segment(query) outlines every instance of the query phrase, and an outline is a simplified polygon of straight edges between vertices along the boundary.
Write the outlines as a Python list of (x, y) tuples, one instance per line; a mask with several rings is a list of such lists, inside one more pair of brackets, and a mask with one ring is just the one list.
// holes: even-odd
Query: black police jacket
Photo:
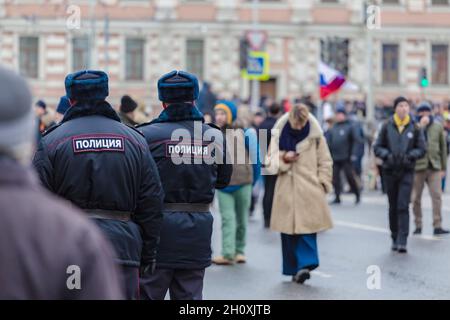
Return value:
[(35, 167), (44, 186), (54, 193), (70, 201), (75, 205), (87, 211), (104, 210), (111, 214), (132, 213), (131, 221), (122, 221), (114, 219), (93, 219), (113, 243), (120, 264), (137, 267), (141, 263), (150, 264), (155, 260), (162, 219), (162, 207), (163, 191), (156, 166), (143, 136), (136, 130), (121, 123), (116, 113), (107, 102), (103, 101), (92, 105), (78, 104), (68, 110), (60, 124), (47, 131), (41, 140), (33, 161)]
[(358, 127), (351, 120), (347, 120), (340, 123), (335, 123), (329, 131), (328, 131), (326, 136), (332, 157), (334, 161), (348, 161), (358, 156), (358, 149), (361, 143), (364, 143), (363, 139), (361, 135), (358, 131)]
[[(158, 118), (152, 122), (136, 127), (144, 134), (158, 168), (160, 174), (165, 195), (164, 203), (212, 204), (215, 189), (222, 189), (228, 185), (232, 174), (232, 164), (226, 164), (226, 146), (221, 131), (216, 127), (203, 123), (201, 114), (196, 107), (190, 104), (172, 104), (164, 110)], [(161, 231), (161, 239), (157, 259), (157, 267), (162, 268), (204, 268), (211, 264), (211, 239), (213, 219), (211, 213), (199, 212), (172, 212), (164, 212), (163, 225)]]
[(423, 131), (418, 126), (412, 119), (400, 134), (392, 117), (383, 124), (376, 141), (374, 148), (375, 155), (383, 160), (383, 168), (387, 170), (394, 171), (398, 173), (414, 170), (416, 160), (422, 158), (426, 153), (426, 144)]

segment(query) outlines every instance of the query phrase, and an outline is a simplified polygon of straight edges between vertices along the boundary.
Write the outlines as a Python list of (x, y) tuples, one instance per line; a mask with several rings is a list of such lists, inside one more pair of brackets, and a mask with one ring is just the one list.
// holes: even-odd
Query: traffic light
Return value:
[(429, 81), (427, 75), (427, 69), (424, 67), (423, 66), (420, 70), (419, 80), (420, 84), (420, 86), (424, 88), (429, 86)]

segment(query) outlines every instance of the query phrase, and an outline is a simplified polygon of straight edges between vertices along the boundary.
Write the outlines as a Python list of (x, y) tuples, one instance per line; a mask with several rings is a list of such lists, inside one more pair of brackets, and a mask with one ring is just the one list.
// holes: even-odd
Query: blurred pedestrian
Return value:
[[(238, 117), (241, 118), (244, 116), (248, 118), (246, 126), (247, 128), (250, 127), (254, 129), (257, 135), (257, 139), (259, 139), (258, 131), (260, 124), (264, 121), (265, 117), (264, 113), (262, 110), (252, 113), (249, 107), (245, 107), (241, 105), (242, 106), (238, 109)], [(250, 216), (253, 216), (255, 210), (257, 206), (263, 186), (263, 177), (259, 175), (259, 177), (255, 184), (253, 185), (252, 192), (250, 211)], [(240, 110), (241, 114), (239, 114)], [(241, 112), (244, 111), (246, 112)]]
[(208, 114), (213, 115), (214, 113), (214, 107), (216, 103), (217, 99), (217, 97), (215, 93), (214, 93), (212, 89), (212, 85), (208, 82), (205, 81), (199, 94), (198, 98), (196, 102), (197, 108), (204, 114)]
[(290, 111), (292, 107), (292, 105), (289, 99), (286, 98), (282, 100), (281, 105), (283, 112), (286, 113)]
[(46, 103), (42, 100), (38, 100), (35, 105), (35, 113), (38, 120), (38, 129), (40, 134), (44, 133), (47, 129), (51, 127), (55, 122), (55, 118), (54, 111), (47, 107)]
[(65, 113), (61, 122), (46, 133), (43, 137), (34, 158), (34, 165), (38, 172), (42, 183), (46, 188), (84, 210), (86, 215), (90, 217), (107, 236), (115, 248), (118, 263), (121, 269), (127, 299), (139, 299), (139, 273), (144, 274), (153, 272), (155, 265), (156, 251), (159, 238), (162, 216), (161, 212), (163, 193), (157, 169), (144, 138), (140, 132), (121, 123), (117, 113), (105, 99), (109, 93), (107, 74), (102, 71), (87, 70), (70, 74), (65, 78), (66, 95), (72, 105)]
[(357, 183), (352, 165), (352, 161), (358, 160), (358, 146), (361, 142), (361, 136), (354, 124), (347, 119), (347, 111), (343, 107), (336, 110), (335, 121), (332, 127), (327, 133), (328, 143), (333, 160), (333, 185), (335, 193), (335, 198), (332, 204), (340, 204), (341, 202), (342, 185), (341, 178), (341, 172), (343, 171), (350, 186), (351, 191), (356, 197), (355, 202), (357, 205), (360, 201), (360, 189)]
[(57, 104), (55, 119), (56, 123), (60, 123), (63, 118), (66, 111), (70, 108), (70, 104), (69, 100), (66, 96), (62, 96), (59, 101), (58, 106)]
[(424, 132), (425, 139), (427, 144), (427, 151), (424, 157), (417, 160), (415, 167), (415, 171), (412, 200), (413, 202), (413, 210), (415, 218), (415, 224), (416, 228), (414, 232), (416, 235), (422, 233), (422, 193), (426, 183), (429, 190), (432, 202), (433, 219), (434, 235), (448, 234), (450, 232), (442, 228), (442, 185), (441, 180), (445, 175), (447, 163), (447, 149), (445, 133), (442, 125), (433, 119), (431, 104), (427, 102), (422, 102), (417, 109), (417, 121), (419, 126)]
[[(302, 283), (310, 278), (310, 272), (319, 266), (319, 261), (317, 243), (317, 233), (332, 228), (332, 221), (329, 208), (326, 199), (326, 194), (331, 191), (332, 173), (332, 159), (325, 139), (319, 124), (312, 114), (308, 112), (308, 107), (302, 104), (298, 104), (293, 106), (290, 112), (282, 116), (274, 126), (275, 132), (270, 144), (268, 159), (271, 172), (279, 175), (276, 182), (274, 202), (272, 210), (271, 229), (281, 233), (283, 261), (283, 274), (293, 276), (293, 282)], [(279, 166), (273, 165), (278, 162)]]
[(422, 158), (426, 153), (426, 145), (424, 135), (421, 129), (410, 117), (410, 106), (408, 100), (403, 97), (397, 97), (394, 102), (394, 115), (385, 122), (381, 129), (374, 147), (375, 155), (383, 160), (383, 177), (389, 201), (389, 223), (391, 231), (392, 245), (391, 249), (400, 253), (407, 253), (407, 240), (409, 232), (409, 206), (413, 185), (414, 175), (414, 171), (416, 160)]
[[(268, 110), (268, 115), (266, 119), (262, 122), (258, 129), (258, 140), (265, 136), (267, 140), (264, 144), (260, 139), (259, 144), (261, 151), (261, 158), (265, 158), (268, 151), (268, 148), (271, 142), (272, 132), (271, 132), (276, 122), (280, 116), (281, 110), (281, 106), (277, 103), (272, 103)], [(270, 223), (271, 215), (274, 193), (277, 175), (263, 175), (264, 183), (263, 209), (264, 223), (264, 227), (269, 229)]]
[[(445, 119), (444, 126), (447, 144), (447, 160), (450, 154), (450, 114), (447, 114), (446, 121)], [(442, 180), (442, 191), (445, 192), (446, 186), (446, 181), (448, 166), (444, 176)]]
[(122, 122), (123, 123), (131, 127), (135, 127), (138, 123), (135, 120), (135, 110), (137, 109), (138, 105), (135, 100), (134, 100), (128, 95), (124, 95), (121, 99), (121, 103), (119, 109), (119, 116)]
[(352, 159), (352, 167), (357, 179), (357, 184), (361, 191), (363, 186), (363, 176), (362, 178), (363, 170), (363, 160), (365, 152), (365, 134), (364, 130), (363, 125), (359, 120), (353, 120), (352, 122), (355, 128), (358, 139), (354, 142), (356, 146), (355, 147), (355, 153)]
[(214, 258), (213, 263), (220, 265), (230, 265), (234, 263), (246, 263), (245, 251), (247, 232), (247, 226), (249, 211), (251, 203), (252, 187), (258, 179), (260, 174), (259, 153), (259, 149), (255, 129), (246, 127), (238, 118), (238, 112), (237, 107), (233, 102), (220, 99), (215, 107), (215, 119), (217, 124), (225, 135), (227, 144), (231, 152), (231, 159), (233, 166), (233, 172), (230, 181), (229, 186), (218, 191), (219, 208), (222, 221), (222, 255)]
[[(119, 299), (123, 297), (117, 271), (113, 264), (113, 251), (101, 234), (79, 211), (41, 188), (35, 175), (29, 168), (34, 147), (34, 129), (35, 119), (33, 114), (30, 91), (24, 80), (13, 72), (0, 67), (0, 144), (0, 299), (43, 299), (47, 300), (72, 299)], [(77, 272), (80, 277), (77, 282)]]
[[(210, 205), (213, 201), (214, 191), (227, 186), (230, 179), (232, 167), (226, 163), (226, 145), (223, 147), (223, 134), (213, 125), (202, 123), (203, 115), (194, 104), (198, 94), (198, 81), (195, 75), (181, 71), (173, 71), (162, 76), (158, 82), (158, 95), (164, 109), (157, 119), (138, 127), (144, 134), (159, 171), (165, 193), (163, 211), (163, 220), (155, 273), (141, 276), (141, 291), (143, 299), (163, 300), (169, 290), (171, 300), (201, 300), (203, 296), (203, 281), (206, 269), (211, 263), (211, 240), (213, 224), (213, 217), (210, 211)], [(181, 145), (176, 133), (181, 131), (185, 132)], [(176, 151), (177, 147), (185, 151), (181, 154)], [(181, 156), (182, 163), (173, 161)], [(198, 141), (198, 134), (206, 139)], [(213, 146), (213, 150), (208, 148), (203, 146)], [(197, 152), (199, 146), (202, 151)]]
[(212, 115), (208, 113), (204, 113), (203, 115), (204, 121), (204, 123), (209, 124), (213, 123), (214, 122), (213, 117)]

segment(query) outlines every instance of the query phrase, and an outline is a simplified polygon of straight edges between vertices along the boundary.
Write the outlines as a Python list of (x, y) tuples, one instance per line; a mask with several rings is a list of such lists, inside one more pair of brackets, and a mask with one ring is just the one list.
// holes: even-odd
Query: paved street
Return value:
[[(422, 236), (411, 236), (409, 240), (409, 254), (403, 255), (391, 252), (387, 218), (387, 199), (378, 192), (364, 194), (362, 205), (353, 206), (353, 196), (345, 196), (343, 205), (331, 207), (335, 224), (334, 229), (319, 235), (318, 240), (321, 266), (312, 274), (312, 279), (302, 286), (291, 282), (291, 278), (281, 274), (281, 247), (279, 234), (262, 228), (262, 218), (260, 209), (249, 221), (247, 253), (248, 264), (228, 267), (222, 266), (213, 266), (207, 269), (204, 294), (205, 299), (427, 299), (450, 298), (450, 237), (436, 238), (432, 236), (431, 203), (427, 193), (424, 199), (424, 232)], [(372, 265), (377, 265), (381, 271), (381, 290), (371, 290), (367, 289), (367, 268)], [(220, 217), (216, 211), (213, 241), (214, 255), (220, 254)], [(450, 193), (444, 196), (444, 228), (450, 228)], [(411, 233), (414, 227), (411, 223)]]

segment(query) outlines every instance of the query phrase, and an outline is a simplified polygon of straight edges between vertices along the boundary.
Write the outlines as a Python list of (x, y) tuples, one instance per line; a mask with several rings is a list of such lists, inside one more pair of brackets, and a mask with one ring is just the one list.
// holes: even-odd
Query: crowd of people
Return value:
[[(18, 298), (91, 298), (164, 299), (168, 291), (172, 299), (202, 299), (204, 271), (211, 264), (227, 266), (246, 262), (247, 221), (261, 199), (264, 227), (280, 233), (283, 264), (282, 274), (292, 276), (292, 281), (303, 284), (319, 265), (317, 234), (333, 227), (329, 205), (340, 205), (346, 191), (355, 195), (355, 205), (361, 203), (366, 171), (371, 170), (370, 157), (373, 149), (383, 191), (387, 192), (393, 252), (406, 253), (409, 230), (409, 205), (412, 198), (417, 235), (422, 232), (422, 193), (427, 184), (432, 198), (434, 235), (443, 235), (450, 232), (442, 228), (442, 193), (444, 189), (450, 138), (450, 116), (447, 109), (437, 109), (428, 102), (422, 102), (411, 108), (411, 102), (401, 96), (393, 102), (392, 115), (387, 116), (375, 134), (368, 133), (364, 124), (365, 104), (358, 102), (339, 102), (328, 108), (322, 124), (315, 116), (324, 105), (316, 106), (310, 96), (277, 102), (269, 98), (261, 99), (260, 108), (255, 112), (239, 99), (219, 99), (207, 82), (200, 91), (197, 77), (186, 72), (174, 71), (161, 76), (156, 87), (163, 111), (151, 122), (142, 105), (128, 95), (124, 95), (115, 109), (108, 102), (108, 77), (104, 72), (88, 70), (69, 74), (65, 80), (66, 92), (54, 110), (42, 100), (37, 101), (32, 114), (31, 94), (25, 81), (14, 72), (1, 68), (0, 77), (5, 86), (0, 89), (0, 168), (4, 173), (0, 178), (0, 200), (3, 213), (0, 218), (0, 245), (14, 244), (0, 250), (0, 261), (10, 261), (0, 280), (5, 286), (0, 296)], [(221, 253), (212, 258), (211, 241), (213, 221), (210, 207), (217, 196), (222, 231)], [(66, 266), (78, 264), (86, 276), (82, 292), (65, 289)], [(32, 163), (40, 182), (39, 187), (28, 168), (34, 144), (38, 145)], [(174, 140), (173, 133), (183, 130), (188, 140)], [(3, 205), (11, 201), (21, 204), (14, 208)], [(27, 282), (30, 273), (41, 281)], [(334, 191), (334, 201), (328, 202), (327, 194)], [(202, 141), (195, 140), (198, 128), (202, 134)], [(32, 242), (34, 251), (28, 259), (28, 248)], [(22, 258), (13, 261), (11, 254)], [(38, 221), (31, 226), (27, 221)]]

